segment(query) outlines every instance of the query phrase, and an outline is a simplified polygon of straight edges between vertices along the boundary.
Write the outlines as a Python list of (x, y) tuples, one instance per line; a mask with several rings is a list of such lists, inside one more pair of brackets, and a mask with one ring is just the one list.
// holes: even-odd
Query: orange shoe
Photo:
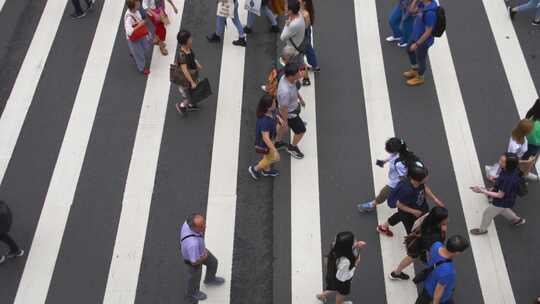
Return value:
[(415, 86), (422, 85), (424, 82), (424, 78), (425, 77), (418, 75), (406, 81), (407, 85), (411, 86)]
[(403, 73), (403, 76), (408, 79), (411, 79), (419, 75), (417, 70), (413, 69), (411, 69)]

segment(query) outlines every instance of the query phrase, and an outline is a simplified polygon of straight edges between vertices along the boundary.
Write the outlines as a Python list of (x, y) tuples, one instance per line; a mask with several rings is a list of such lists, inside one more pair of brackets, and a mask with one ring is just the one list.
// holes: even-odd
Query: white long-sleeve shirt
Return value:
[(337, 265), (336, 279), (342, 282), (349, 280), (353, 277), (355, 270), (356, 267), (351, 268), (353, 269), (349, 269), (350, 267), (350, 263), (349, 259), (345, 257), (341, 257), (336, 261)]
[(138, 22), (142, 21), (142, 17), (138, 10), (134, 13), (127, 9), (124, 18), (124, 24), (125, 28), (126, 36), (129, 40), (129, 36), (133, 33), (134, 29), (134, 27)]
[(303, 17), (300, 15), (292, 21), (289, 25), (285, 25), (281, 34), (280, 39), (285, 42), (291, 47), (295, 47), (291, 43), (289, 39), (291, 39), (298, 48), (302, 42), (304, 38), (306, 25)]

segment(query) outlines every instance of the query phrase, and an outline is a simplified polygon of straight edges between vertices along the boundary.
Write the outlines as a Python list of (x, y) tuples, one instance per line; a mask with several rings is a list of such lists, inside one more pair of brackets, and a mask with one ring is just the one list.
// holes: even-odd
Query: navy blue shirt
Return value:
[[(455, 287), (456, 276), (454, 267), (453, 262), (447, 262), (449, 263), (444, 263), (435, 268), (428, 276), (424, 283), (424, 287), (430, 296), (433, 298), (434, 294), (437, 284), (445, 286), (445, 288), (440, 302), (443, 303), (448, 301), (452, 297), (453, 291)], [(430, 253), (430, 259), (428, 264), (429, 268), (439, 261), (445, 260), (447, 259), (439, 254), (439, 249), (444, 245), (440, 242), (435, 242), (431, 248)]]
[[(411, 41), (415, 42), (423, 35), (426, 30), (426, 27), (434, 28), (436, 23), (436, 9), (438, 6), (436, 2), (432, 1), (433, 2), (426, 7), (422, 1), (418, 5), (418, 10), (414, 21), (412, 34), (411, 37)], [(428, 39), (423, 42), (423, 46), (428, 47), (432, 45), (434, 41), (433, 35), (430, 35)]]
[(503, 170), (500, 174), (495, 183), (493, 191), (495, 192), (502, 191), (505, 195), (501, 198), (493, 198), (493, 205), (497, 207), (507, 208), (511, 208), (514, 206), (520, 181), (523, 177), (521, 176), (520, 171), (516, 169), (512, 172), (507, 172)]
[(411, 208), (425, 212), (429, 210), (425, 197), (425, 187), (422, 183), (417, 189), (412, 185), (410, 181), (406, 180), (401, 182), (402, 184), (400, 188), (397, 196), (397, 200), (401, 203)]
[(262, 135), (263, 132), (269, 132), (270, 138), (272, 140), (276, 137), (276, 132), (277, 120), (275, 116), (271, 117), (265, 115), (257, 119), (256, 125), (255, 146), (268, 149), (269, 148), (264, 141)]

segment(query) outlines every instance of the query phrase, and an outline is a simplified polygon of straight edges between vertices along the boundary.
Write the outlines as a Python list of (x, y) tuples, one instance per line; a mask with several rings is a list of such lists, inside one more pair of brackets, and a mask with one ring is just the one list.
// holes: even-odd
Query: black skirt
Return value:
[(350, 293), (351, 284), (351, 280), (348, 280), (344, 282), (340, 281), (336, 278), (334, 277), (332, 278), (327, 276), (326, 279), (326, 286), (325, 290), (337, 291), (338, 292), (342, 295), (349, 295)]

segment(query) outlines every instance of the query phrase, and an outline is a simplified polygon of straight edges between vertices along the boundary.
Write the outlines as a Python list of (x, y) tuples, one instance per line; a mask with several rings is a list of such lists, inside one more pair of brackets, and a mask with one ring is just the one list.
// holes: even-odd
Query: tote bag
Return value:
[(219, 0), (217, 8), (217, 16), (229, 18), (233, 18), (234, 16), (234, 1), (232, 0)]
[(190, 90), (190, 98), (192, 103), (196, 104), (204, 100), (213, 94), (212, 93), (212, 92), (210, 84), (208, 79), (206, 78), (199, 82), (195, 88)]
[(256, 14), (257, 16), (261, 16), (261, 12), (262, 0), (246, 0), (244, 8), (249, 12)]

